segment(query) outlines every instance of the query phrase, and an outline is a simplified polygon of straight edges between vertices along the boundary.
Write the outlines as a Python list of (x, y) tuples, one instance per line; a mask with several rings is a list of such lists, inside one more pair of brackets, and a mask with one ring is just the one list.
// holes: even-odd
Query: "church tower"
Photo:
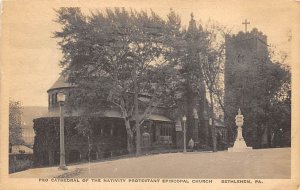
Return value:
[[(185, 92), (185, 113), (187, 117), (187, 121), (186, 125), (187, 129), (187, 141), (192, 139), (199, 145), (207, 145), (206, 135), (208, 136), (207, 132), (205, 122), (204, 112), (206, 111), (205, 107), (206, 99), (205, 85), (201, 71), (199, 71), (199, 66), (200, 62), (199, 52), (201, 52), (201, 46), (204, 44), (201, 44), (204, 33), (200, 24), (197, 28), (197, 25), (192, 12), (185, 38), (187, 45), (187, 57), (184, 64), (183, 68), (184, 72), (189, 73), (186, 77)], [(195, 80), (196, 77), (199, 80)]]
[(257, 85), (256, 82), (260, 80), (260, 78), (264, 76), (264, 64), (269, 61), (267, 38), (264, 34), (256, 29), (254, 29), (250, 32), (247, 32), (247, 27), (245, 32), (242, 31), (235, 35), (230, 36), (226, 36), (225, 41), (226, 50), (225, 73), (225, 95), (224, 99), (225, 115), (225, 122), (227, 127), (231, 129), (231, 134), (229, 134), (229, 142), (234, 142), (235, 138), (235, 119), (234, 119), (238, 109), (240, 108), (245, 115), (245, 122), (243, 131), (245, 140), (248, 146), (252, 146), (253, 142), (252, 134), (254, 134), (255, 124), (257, 119), (255, 113), (253, 113), (254, 107), (261, 106), (256, 104), (255, 99), (263, 94), (254, 94), (254, 92), (262, 91), (262, 87)]

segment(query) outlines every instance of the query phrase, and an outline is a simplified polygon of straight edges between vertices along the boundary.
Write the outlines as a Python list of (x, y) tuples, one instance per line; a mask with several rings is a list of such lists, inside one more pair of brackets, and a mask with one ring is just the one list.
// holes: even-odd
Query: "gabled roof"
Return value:
[(58, 79), (51, 87), (47, 92), (55, 89), (66, 88), (74, 87), (74, 86), (67, 82), (67, 78), (68, 77), (61, 75)]

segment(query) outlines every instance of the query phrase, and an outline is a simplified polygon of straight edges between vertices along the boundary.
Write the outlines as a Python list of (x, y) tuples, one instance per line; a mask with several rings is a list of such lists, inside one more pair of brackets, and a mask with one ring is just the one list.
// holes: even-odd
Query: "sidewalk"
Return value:
[[(77, 163), (70, 165), (67, 166), (68, 170), (60, 170), (59, 171), (58, 166), (48, 167), (38, 168), (34, 168), (14, 173), (10, 174), (9, 176), (13, 178), (48, 178), (63, 177), (61, 178), (69, 177), (69, 178), (75, 175), (85, 168), (92, 167), (90, 166), (96, 165), (103, 162), (109, 163), (109, 162), (118, 160), (123, 159), (127, 159), (138, 158), (148, 156), (152, 156), (161, 154), (176, 153), (182, 152), (180, 150), (176, 149), (170, 149), (168, 150), (159, 150), (151, 151), (147, 153), (143, 153), (140, 157), (136, 157), (135, 155), (125, 155), (117, 157), (110, 158), (103, 160), (99, 160), (88, 163), (89, 162), (81, 163)], [(189, 151), (184, 154), (206, 153), (212, 151), (195, 151), (193, 152)]]
[[(80, 178), (115, 177), (131, 178), (143, 177), (182, 178), (263, 178), (274, 178), (283, 179), (290, 178), (291, 166), (291, 148), (277, 148), (275, 149), (257, 149), (247, 152), (239, 152), (231, 153), (227, 151), (220, 151), (216, 152), (208, 151), (198, 151), (183, 153), (182, 152), (168, 153), (150, 154), (137, 157), (130, 155), (98, 161), (82, 163), (77, 163), (73, 165), (68, 165), (68, 170), (59, 170), (58, 166), (42, 168), (34, 168), (24, 171), (15, 173), (8, 175), (12, 178), (52, 178), (56, 177), (63, 178)], [(232, 172), (234, 167), (237, 172)], [(185, 167), (182, 167), (182, 163), (185, 163)], [(254, 166), (252, 167), (244, 167), (246, 166)]]
[[(65, 177), (72, 177), (74, 173), (75, 174), (79, 172), (84, 168), (86, 168), (102, 162), (108, 162), (123, 159), (138, 158), (134, 155), (124, 155), (122, 156), (109, 158), (104, 160), (99, 160), (88, 163), (89, 162), (82, 163), (78, 163), (70, 165), (67, 166), (68, 170), (60, 170), (59, 171), (58, 166), (48, 167), (38, 168), (34, 168), (14, 173), (10, 174), (9, 176), (13, 178), (44, 178)], [(141, 156), (147, 156), (159, 154), (170, 153), (174, 153), (179, 151), (175, 149), (171, 149), (169, 150), (151, 151), (147, 153), (142, 154)]]
[(52, 178), (57, 177), (68, 174), (69, 173), (73, 173), (77, 170), (83, 167), (86, 167), (86, 164), (82, 164), (84, 165), (75, 165), (67, 166), (68, 168), (68, 170), (62, 170), (58, 169), (58, 166), (53, 167), (39, 168), (34, 168), (19, 172), (14, 173), (9, 175), (9, 177), (16, 178)]
[(16, 178), (51, 178), (60, 177), (64, 178), (67, 177), (71, 177), (75, 174), (77, 173), (84, 168), (90, 167), (97, 164), (101, 162), (108, 162), (121, 159), (136, 158), (135, 155), (125, 155), (123, 156), (115, 157), (102, 160), (93, 161), (89, 163), (89, 162), (70, 164), (72, 165), (67, 165), (68, 170), (62, 170), (58, 169), (59, 166), (48, 167), (34, 168), (10, 174), (9, 173), (9, 177)]

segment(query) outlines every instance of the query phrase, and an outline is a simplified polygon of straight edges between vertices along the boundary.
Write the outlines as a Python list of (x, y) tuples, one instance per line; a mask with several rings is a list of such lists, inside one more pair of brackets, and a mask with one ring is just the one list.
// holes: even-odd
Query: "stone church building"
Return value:
[[(92, 129), (92, 134), (89, 138), (79, 133), (76, 127), (80, 120), (80, 111), (69, 112), (65, 112), (65, 137), (66, 163), (78, 162), (84, 160), (95, 160), (108, 158), (128, 154), (127, 149), (127, 137), (124, 122), (122, 115), (118, 109), (111, 109), (90, 115), (91, 120), (90, 124)], [(75, 87), (67, 83), (65, 78), (61, 76), (48, 91), (48, 113), (42, 117), (34, 119), (34, 124), (35, 136), (33, 149), (34, 151), (34, 161), (35, 165), (55, 165), (59, 163), (59, 104), (57, 100), (57, 95), (60, 91), (66, 94), (66, 100)], [(178, 112), (178, 108), (171, 108), (158, 107), (152, 114), (143, 124), (141, 128), (142, 142), (142, 153), (153, 152), (172, 152), (183, 151), (183, 126), (182, 117), (174, 117), (173, 113)], [(187, 143), (192, 137), (195, 142), (198, 149), (208, 148), (211, 143), (211, 137), (207, 114), (205, 117), (206, 126), (202, 125), (198, 113), (194, 109), (192, 121), (189, 122), (194, 125), (186, 125), (187, 135)], [(216, 126), (218, 139), (223, 139), (222, 142), (226, 141), (227, 130), (221, 121), (216, 120)], [(150, 98), (144, 95), (139, 95), (139, 104), (145, 103)]]
[[(209, 107), (205, 96), (206, 94), (204, 87), (200, 96), (192, 92), (187, 93), (188, 97), (188, 102), (184, 102), (177, 107), (172, 108), (168, 108), (161, 105), (150, 115), (141, 128), (142, 149), (142, 153), (155, 152), (183, 151), (183, 123), (182, 118), (184, 114), (187, 117), (186, 126), (187, 145), (190, 139), (194, 140), (197, 149), (209, 149), (212, 143), (211, 136), (211, 128), (209, 125)], [(111, 108), (89, 115), (89, 125), (92, 130), (92, 134), (88, 137), (81, 134), (76, 127), (80, 121), (81, 117), (80, 109), (70, 111), (65, 113), (65, 139), (66, 161), (67, 164), (84, 160), (96, 160), (128, 154), (127, 149), (127, 138), (125, 125), (120, 110), (116, 108)], [(66, 101), (70, 95), (71, 97), (72, 89), (77, 87), (69, 84), (64, 76), (61, 76), (48, 91), (48, 114), (34, 120), (35, 137), (33, 151), (34, 149), (34, 161), (35, 165), (55, 165), (59, 163), (59, 104), (57, 100), (57, 94), (62, 91), (66, 96)], [(227, 141), (227, 130), (222, 121), (216, 118), (216, 132), (218, 141), (219, 149), (224, 149)], [(151, 97), (139, 93), (138, 98), (140, 107), (145, 106)], [(196, 26), (195, 20), (191, 18), (189, 29), (192, 33)]]
[[(65, 133), (66, 163), (77, 162), (84, 159), (94, 160), (127, 154), (127, 139), (125, 127), (121, 112), (117, 109), (111, 109), (90, 115), (91, 120), (90, 124), (92, 129), (92, 135), (88, 138), (77, 131), (76, 127), (80, 119), (80, 111), (70, 112), (65, 112)], [(61, 76), (48, 91), (48, 114), (43, 117), (34, 120), (35, 139), (34, 146), (34, 151), (35, 163), (38, 165), (51, 165), (59, 163), (59, 104), (57, 100), (57, 94), (62, 91), (66, 96), (66, 100), (70, 95), (71, 89), (75, 87), (67, 83), (65, 78)], [(175, 121), (171, 119), (168, 115), (171, 111), (163, 107), (158, 107), (143, 125), (141, 129), (142, 141), (142, 151), (145, 152), (152, 150), (170, 150), (176, 148), (177, 143)], [(144, 95), (139, 95), (139, 105), (144, 103), (150, 98)]]

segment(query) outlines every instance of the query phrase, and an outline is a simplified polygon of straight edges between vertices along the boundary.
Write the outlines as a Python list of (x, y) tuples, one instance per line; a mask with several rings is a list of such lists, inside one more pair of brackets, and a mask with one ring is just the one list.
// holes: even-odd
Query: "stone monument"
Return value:
[(239, 108), (238, 112), (238, 116), (237, 114), (235, 118), (236, 120), (236, 124), (238, 127), (237, 131), (237, 135), (236, 139), (232, 148), (228, 148), (228, 152), (242, 152), (250, 150), (252, 150), (252, 147), (247, 147), (247, 146), (242, 135), (242, 127), (244, 122), (244, 118), (242, 114), (241, 115), (241, 111)]

